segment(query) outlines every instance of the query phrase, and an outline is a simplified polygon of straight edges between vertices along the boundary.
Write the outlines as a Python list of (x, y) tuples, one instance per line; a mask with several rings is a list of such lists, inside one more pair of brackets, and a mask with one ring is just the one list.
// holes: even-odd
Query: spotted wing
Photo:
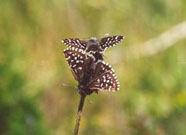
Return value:
[(122, 36), (110, 36), (102, 38), (100, 40), (100, 45), (103, 51), (104, 50), (108, 48), (116, 45), (123, 40), (124, 37)]
[(80, 82), (81, 79), (83, 75), (84, 65), (86, 61), (86, 57), (85, 52), (81, 49), (76, 48), (72, 47), (73, 48), (68, 48), (64, 50), (64, 54), (67, 61), (74, 76), (77, 81)]
[(87, 42), (84, 40), (77, 38), (65, 38), (67, 39), (63, 39), (62, 42), (63, 43), (69, 47), (72, 48), (73, 47), (85, 50), (87, 45)]
[(111, 66), (103, 61), (99, 63), (98, 63), (96, 68), (94, 78), (93, 76), (93, 81), (90, 83), (89, 88), (93, 90), (104, 90), (115, 91), (119, 90), (120, 84), (119, 86), (119, 82), (116, 76), (114, 71)]

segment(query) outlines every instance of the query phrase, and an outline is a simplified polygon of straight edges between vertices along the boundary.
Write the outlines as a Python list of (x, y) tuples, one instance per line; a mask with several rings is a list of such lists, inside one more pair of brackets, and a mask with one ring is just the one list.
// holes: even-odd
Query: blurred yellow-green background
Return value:
[[(69, 135), (73, 134), (76, 113), (79, 101), (79, 95), (74, 87), (64, 87), (60, 84), (64, 83), (76, 87), (77, 83), (74, 79), (66, 62), (62, 53), (66, 46), (61, 43), (62, 38), (75, 37), (82, 38), (97, 37), (99, 38), (108, 33), (111, 35), (124, 35), (125, 39), (120, 44), (115, 47), (108, 49), (105, 54), (105, 61), (112, 65), (120, 81), (121, 87), (120, 91), (114, 93), (110, 92), (101, 92), (97, 95), (93, 94), (86, 99), (80, 126), (80, 135), (186, 135), (186, 35), (184, 35), (185, 25), (184, 23), (180, 29), (175, 26), (186, 21), (186, 0), (0, 0), (0, 135)], [(165, 32), (168, 36), (163, 37), (165, 42), (161, 43), (161, 34)], [(172, 28), (176, 29), (171, 33)], [(91, 105), (89, 99), (93, 102)]]

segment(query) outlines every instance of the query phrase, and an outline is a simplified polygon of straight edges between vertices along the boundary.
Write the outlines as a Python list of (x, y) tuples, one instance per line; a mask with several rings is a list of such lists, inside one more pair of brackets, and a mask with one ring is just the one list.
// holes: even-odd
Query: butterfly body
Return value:
[(93, 59), (87, 58), (90, 60), (85, 61), (84, 68), (83, 67), (84, 71), (84, 72), (81, 79), (79, 80), (78, 81), (79, 85), (78, 83), (78, 92), (81, 94), (90, 95), (93, 91), (90, 90), (88, 85), (92, 78), (92, 76), (95, 65), (94, 64), (96, 63), (93, 63)]
[(93, 56), (86, 55), (86, 52), (81, 49), (79, 49), (72, 47), (74, 48), (69, 48), (65, 50), (64, 51), (65, 56), (68, 63), (75, 78), (78, 82), (78, 92), (81, 94), (89, 95), (94, 92), (96, 92), (96, 93), (100, 90), (110, 90), (115, 91), (119, 90), (119, 83), (117, 78), (113, 70), (110, 65), (109, 65), (103, 61), (101, 61), (95, 62)]

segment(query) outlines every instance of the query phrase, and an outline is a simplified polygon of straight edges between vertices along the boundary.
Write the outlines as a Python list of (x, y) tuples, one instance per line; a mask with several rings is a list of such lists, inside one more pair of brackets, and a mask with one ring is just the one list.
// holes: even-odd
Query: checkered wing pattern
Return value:
[(119, 90), (120, 85), (116, 75), (115, 74), (115, 73), (111, 66), (103, 61), (99, 62), (95, 71), (95, 76), (92, 82), (90, 83), (89, 88), (93, 90), (102, 90), (115, 91)]
[(67, 61), (73, 74), (75, 78), (78, 82), (80, 81), (83, 75), (84, 65), (86, 61), (86, 59), (85, 52), (81, 49), (76, 48), (72, 47), (73, 48), (68, 48), (64, 50), (64, 54)]
[(107, 49), (108, 48), (116, 45), (123, 40), (124, 37), (122, 36), (109, 36), (107, 37), (101, 38), (100, 41), (100, 45), (103, 50)]
[(85, 50), (87, 45), (87, 42), (84, 40), (77, 38), (65, 38), (67, 39), (63, 39), (62, 42), (63, 43), (69, 47), (72, 48), (73, 47)]

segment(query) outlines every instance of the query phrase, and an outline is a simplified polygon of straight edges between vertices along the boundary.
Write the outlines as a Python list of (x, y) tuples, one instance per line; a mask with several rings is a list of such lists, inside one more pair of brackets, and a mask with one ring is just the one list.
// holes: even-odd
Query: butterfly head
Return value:
[(99, 40), (96, 38), (93, 37), (91, 38), (87, 41), (88, 47), (87, 48), (87, 52), (93, 51), (91, 52), (101, 51), (100, 45), (99, 44)]

